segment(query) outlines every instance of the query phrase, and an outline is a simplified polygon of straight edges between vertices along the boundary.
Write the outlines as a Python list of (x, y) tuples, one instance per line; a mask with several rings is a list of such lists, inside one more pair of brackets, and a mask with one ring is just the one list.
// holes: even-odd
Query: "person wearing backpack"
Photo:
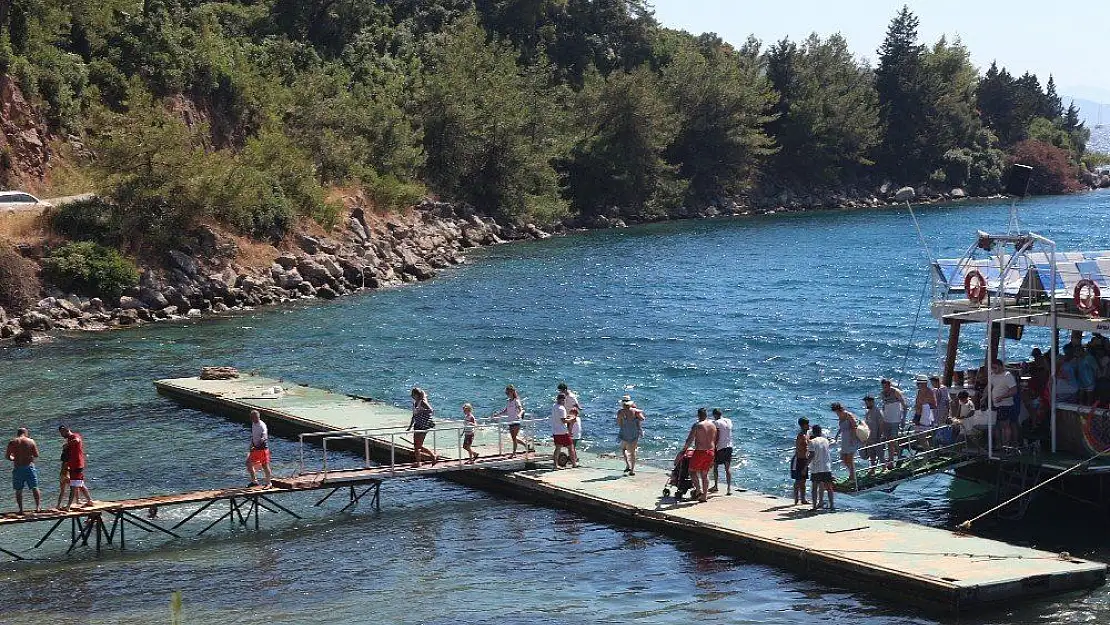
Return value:
[(862, 444), (856, 429), (861, 425), (854, 414), (846, 410), (840, 402), (833, 402), (830, 409), (837, 414), (839, 421), (839, 428), (836, 436), (840, 441), (840, 454), (842, 462), (849, 472), (848, 479), (851, 484), (855, 484), (855, 475), (854, 456)]

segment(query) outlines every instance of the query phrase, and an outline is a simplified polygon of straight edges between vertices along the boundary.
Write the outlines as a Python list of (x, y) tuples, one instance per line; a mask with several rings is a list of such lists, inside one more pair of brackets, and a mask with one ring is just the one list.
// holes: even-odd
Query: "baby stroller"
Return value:
[(689, 466), (693, 451), (687, 451), (676, 456), (674, 463), (674, 467), (670, 475), (669, 480), (663, 491), (662, 495), (665, 499), (671, 496), (671, 487), (675, 487), (674, 494), (674, 499), (681, 500), (693, 487), (693, 483), (690, 475)]

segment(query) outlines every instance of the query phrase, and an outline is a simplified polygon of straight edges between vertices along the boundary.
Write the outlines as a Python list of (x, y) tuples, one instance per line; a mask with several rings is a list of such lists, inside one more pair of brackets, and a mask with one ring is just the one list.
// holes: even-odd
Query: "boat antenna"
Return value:
[(924, 237), (919, 221), (912, 207), (911, 203), (907, 198), (906, 202), (906, 206), (915, 226), (916, 232), (924, 254), (931, 265), (935, 264), (936, 260)]
[(1006, 193), (1012, 198), (1009, 213), (1008, 234), (1019, 234), (1021, 230), (1017, 207), (1019, 201), (1025, 198), (1028, 194), (1033, 168), (1029, 166), (1015, 163), (1011, 167), (1005, 189)]

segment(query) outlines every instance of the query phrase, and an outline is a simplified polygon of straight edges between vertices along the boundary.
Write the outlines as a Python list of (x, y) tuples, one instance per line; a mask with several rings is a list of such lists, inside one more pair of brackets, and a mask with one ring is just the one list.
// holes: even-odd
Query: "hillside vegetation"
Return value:
[[(713, 34), (692, 35), (659, 26), (644, 0), (41, 0), (0, 2), (0, 75), (10, 75), (35, 108), (56, 144), (68, 145), (107, 201), (78, 204), (55, 217), (55, 227), (71, 237), (131, 250), (173, 239), (202, 221), (214, 221), (259, 240), (279, 240), (302, 217), (328, 226), (340, 218), (327, 189), (361, 187), (379, 208), (405, 207), (429, 192), (509, 222), (546, 222), (603, 215), (637, 220), (666, 218), (748, 193), (786, 188), (873, 188), (883, 183), (960, 187), (981, 195), (999, 190), (1008, 153), (1045, 160), (1057, 178), (1044, 191), (1071, 190), (1088, 134), (1073, 107), (1064, 108), (1052, 81), (992, 66), (980, 76), (960, 40), (918, 41), (916, 17), (906, 9), (894, 16), (873, 68), (852, 56), (842, 36), (730, 45)], [(0, 143), (0, 182), (18, 168), (18, 152)]]

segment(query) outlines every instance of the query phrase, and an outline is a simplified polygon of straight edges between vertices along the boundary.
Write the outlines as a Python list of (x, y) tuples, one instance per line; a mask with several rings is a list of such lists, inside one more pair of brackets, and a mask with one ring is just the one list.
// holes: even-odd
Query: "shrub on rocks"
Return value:
[(0, 240), (0, 307), (4, 308), (13, 317), (32, 307), (39, 299), (41, 287), (34, 264), (21, 256), (17, 250)]
[(139, 280), (139, 272), (135, 264), (115, 250), (92, 242), (78, 242), (68, 244), (50, 253), (43, 261), (44, 277), (60, 288), (88, 296), (99, 296), (117, 300), (126, 291), (137, 284)]

